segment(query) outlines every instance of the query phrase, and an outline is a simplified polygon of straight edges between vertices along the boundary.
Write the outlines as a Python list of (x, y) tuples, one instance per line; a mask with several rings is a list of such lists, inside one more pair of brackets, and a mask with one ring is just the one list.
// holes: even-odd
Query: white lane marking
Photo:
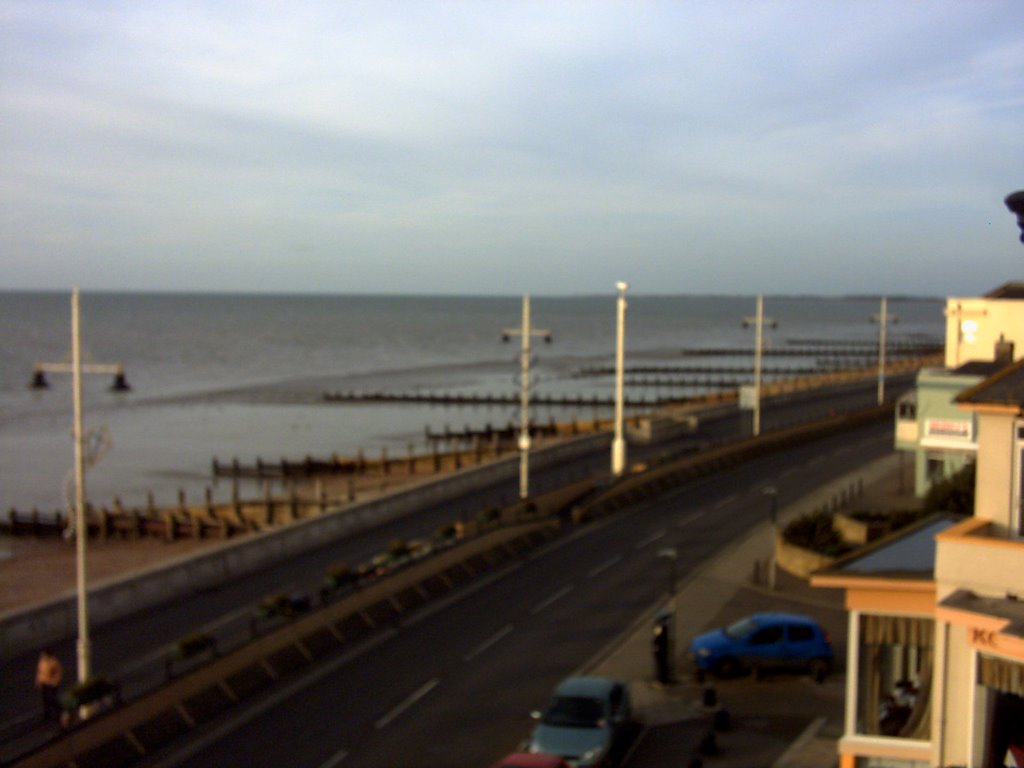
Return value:
[(343, 749), (321, 765), (320, 768), (334, 768), (342, 762), (348, 757), (348, 752)]
[(707, 513), (707, 509), (702, 509), (692, 513), (676, 523), (676, 527), (684, 527), (703, 516)]
[(425, 696), (441, 682), (437, 677), (430, 681), (419, 688), (402, 702), (383, 717), (376, 721), (375, 726), (378, 729), (382, 729), (393, 721)]
[(737, 494), (732, 494), (718, 501), (712, 508), (716, 510), (719, 510), (731, 504), (737, 500), (738, 496)]
[(588, 577), (593, 578), (607, 570), (622, 560), (623, 556), (619, 554), (610, 558), (601, 564), (597, 566), (588, 572)]
[(464, 662), (469, 662), (487, 650), (513, 631), (514, 627), (511, 624), (504, 627), (488, 639), (482, 643), (464, 657)]
[(664, 537), (666, 534), (666, 529), (661, 529), (661, 530), (638, 543), (635, 547), (636, 550), (640, 550)]
[(573, 590), (574, 585), (570, 584), (563, 588), (532, 608), (531, 610), (531, 614), (535, 615), (549, 607)]

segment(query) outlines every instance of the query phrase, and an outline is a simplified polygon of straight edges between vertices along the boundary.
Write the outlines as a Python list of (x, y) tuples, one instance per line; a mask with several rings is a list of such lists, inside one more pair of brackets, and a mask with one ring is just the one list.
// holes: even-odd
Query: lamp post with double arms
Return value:
[(529, 428), (530, 370), (531, 336), (540, 336), (549, 344), (553, 338), (549, 330), (536, 329), (531, 326), (529, 295), (524, 295), (522, 305), (522, 324), (520, 329), (502, 329), (502, 339), (507, 342), (513, 336), (521, 336), (522, 342), (520, 358), (521, 368), (520, 412), (520, 426), (518, 444), (520, 455), (520, 482), (519, 495), (522, 500), (529, 496), (529, 452), (531, 444)]
[(45, 373), (71, 373), (73, 388), (73, 425), (75, 486), (74, 525), (76, 544), (76, 576), (78, 633), (77, 652), (77, 675), (79, 683), (86, 681), (91, 676), (91, 648), (90, 644), (87, 591), (86, 551), (88, 528), (86, 520), (86, 488), (85, 479), (86, 457), (85, 445), (87, 438), (83, 425), (82, 374), (106, 374), (115, 376), (111, 390), (121, 392), (129, 390), (121, 364), (83, 363), (81, 358), (79, 296), (79, 291), (77, 287), (72, 290), (71, 303), (71, 363), (37, 363), (34, 368), (31, 386), (36, 389), (48, 388)]

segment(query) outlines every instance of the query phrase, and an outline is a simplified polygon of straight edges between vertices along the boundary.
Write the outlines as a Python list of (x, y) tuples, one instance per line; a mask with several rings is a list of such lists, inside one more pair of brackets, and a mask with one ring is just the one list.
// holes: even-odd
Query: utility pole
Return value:
[(752, 431), (754, 436), (758, 436), (760, 432), (761, 414), (761, 389), (762, 367), (763, 328), (766, 321), (773, 329), (779, 324), (772, 318), (765, 318), (763, 312), (763, 295), (758, 294), (756, 300), (756, 313), (753, 318), (747, 317), (743, 319), (743, 326), (748, 327), (753, 324), (755, 328), (755, 350), (753, 396), (753, 422)]
[(529, 452), (531, 443), (529, 428), (530, 370), (531, 336), (542, 336), (547, 344), (552, 342), (552, 336), (549, 330), (535, 329), (531, 327), (529, 295), (524, 295), (522, 305), (522, 324), (520, 329), (502, 329), (502, 340), (506, 342), (513, 336), (521, 336), (522, 342), (520, 359), (521, 365), (520, 414), (520, 428), (518, 444), (520, 455), (520, 484), (519, 495), (522, 500), (529, 497)]
[(887, 297), (883, 296), (881, 300), (879, 314), (872, 316), (871, 321), (879, 323), (878, 366), (877, 404), (882, 405), (884, 401), (886, 355), (887, 337), (887, 327), (890, 322), (897, 323), (899, 318), (895, 315), (888, 315), (887, 308)]
[(85, 472), (86, 461), (85, 448), (86, 435), (83, 428), (82, 373), (97, 374), (111, 374), (115, 377), (111, 389), (120, 392), (130, 389), (125, 379), (122, 364), (83, 364), (81, 358), (79, 310), (79, 291), (77, 287), (72, 290), (71, 309), (72, 363), (37, 363), (34, 368), (31, 386), (36, 389), (49, 388), (44, 373), (71, 373), (73, 385), (73, 428), (75, 475), (75, 522), (78, 641), (77, 646), (77, 674), (79, 683), (84, 682), (91, 676), (91, 648), (89, 639), (86, 566), (86, 543), (88, 535), (88, 527), (85, 519), (86, 505)]
[(626, 282), (619, 281), (616, 285), (618, 291), (617, 310), (615, 407), (614, 430), (611, 463), (612, 474), (617, 477), (622, 475), (625, 469), (626, 461), (626, 445), (624, 435), (624, 354), (625, 332), (625, 317), (627, 306), (625, 294), (629, 287)]

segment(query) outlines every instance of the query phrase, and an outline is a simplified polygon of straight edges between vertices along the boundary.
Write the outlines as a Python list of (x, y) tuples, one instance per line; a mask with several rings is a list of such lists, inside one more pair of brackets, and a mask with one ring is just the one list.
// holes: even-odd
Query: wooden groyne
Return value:
[[(329, 403), (410, 404), (424, 404), (454, 406), (519, 406), (521, 399), (520, 395), (515, 393), (500, 394), (486, 393), (482, 394), (434, 392), (392, 392), (380, 390), (367, 391), (326, 392), (322, 393), (322, 401)], [(596, 407), (614, 407), (614, 398), (594, 395), (558, 396), (535, 394), (530, 397), (531, 406), (579, 408)], [(664, 404), (664, 400), (650, 400), (642, 398), (626, 398), (625, 405), (631, 408), (653, 408)]]

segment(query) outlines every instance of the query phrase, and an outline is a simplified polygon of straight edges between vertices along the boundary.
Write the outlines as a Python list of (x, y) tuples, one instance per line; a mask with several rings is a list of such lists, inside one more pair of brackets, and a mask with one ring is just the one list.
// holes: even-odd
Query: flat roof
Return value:
[(932, 580), (934, 576), (936, 553), (935, 536), (960, 521), (959, 517), (949, 514), (931, 515), (922, 521), (882, 539), (837, 561), (831, 566), (818, 572), (819, 575), (868, 577), (872, 578), (887, 577), (910, 578)]

